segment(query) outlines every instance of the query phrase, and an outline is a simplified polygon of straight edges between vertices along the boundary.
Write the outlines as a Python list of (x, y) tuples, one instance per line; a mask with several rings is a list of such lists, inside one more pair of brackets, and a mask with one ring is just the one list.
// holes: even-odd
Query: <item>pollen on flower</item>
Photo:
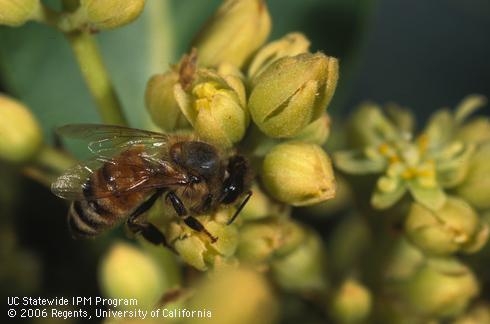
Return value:
[(387, 156), (391, 155), (392, 151), (392, 150), (391, 146), (387, 143), (383, 143), (378, 146), (378, 150), (382, 155)]
[(429, 146), (429, 138), (427, 134), (421, 134), (416, 140), (416, 142), (421, 153), (421, 154), (425, 154)]
[(402, 173), (401, 175), (403, 179), (407, 180), (415, 178), (417, 175), (417, 170), (415, 168), (411, 167), (407, 167)]
[(217, 93), (217, 85), (211, 82), (205, 82), (207, 83), (202, 83), (195, 86), (193, 90), (193, 93), (196, 97), (201, 98), (210, 98)]

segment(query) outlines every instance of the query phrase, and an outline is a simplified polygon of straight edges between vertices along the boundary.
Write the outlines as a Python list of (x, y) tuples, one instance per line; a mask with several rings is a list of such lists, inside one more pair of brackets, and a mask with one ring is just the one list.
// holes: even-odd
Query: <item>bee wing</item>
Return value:
[[(175, 172), (162, 154), (168, 144), (169, 136), (165, 134), (113, 125), (81, 124), (70, 124), (57, 129), (57, 133), (64, 136), (88, 141), (88, 149), (97, 156), (94, 159), (84, 162), (65, 171), (51, 186), (52, 192), (59, 197), (70, 200), (98, 199), (112, 196), (116, 194), (123, 194), (138, 190), (146, 190), (162, 188), (172, 185), (187, 184), (189, 180), (186, 174)], [(138, 172), (137, 181), (123, 181), (129, 185), (125, 187), (118, 187), (117, 191), (97, 187), (96, 193), (89, 190), (89, 180), (92, 174), (102, 167), (103, 163), (114, 163), (123, 167), (127, 165)], [(136, 145), (145, 146), (138, 155), (150, 163), (151, 168), (141, 165), (134, 165), (127, 161), (116, 160), (111, 158), (124, 151)], [(158, 180), (154, 179), (152, 172), (156, 170), (162, 175), (168, 175), (158, 177)]]
[(58, 197), (70, 200), (80, 200), (85, 199), (84, 191), (87, 187), (87, 183), (92, 173), (94, 173), (101, 166), (103, 162), (97, 159), (97, 160), (90, 161), (80, 164), (68, 169), (51, 184), (51, 191)]
[[(173, 185), (186, 185), (189, 181), (187, 175), (177, 172), (172, 172), (170, 167), (167, 162), (159, 160), (153, 160), (149, 159), (162, 174), (166, 174), (168, 176), (160, 176), (156, 180), (150, 169), (146, 166), (132, 164), (99, 157), (96, 159), (84, 162), (73, 167), (67, 170), (51, 184), (51, 191), (57, 196), (69, 200), (76, 200), (99, 199), (109, 197), (116, 195), (122, 195), (137, 191), (157, 189), (161, 189)], [(122, 167), (129, 166), (139, 174), (135, 178), (132, 174), (130, 181), (120, 181), (120, 183), (127, 183), (127, 186), (119, 186), (116, 191), (108, 187), (99, 187), (95, 190), (90, 189), (90, 178), (94, 172), (101, 168), (104, 163), (116, 163)], [(118, 178), (120, 180), (125, 177), (120, 175)]]
[(102, 157), (110, 157), (122, 151), (127, 148), (137, 144), (146, 146), (145, 150), (147, 151), (149, 157), (152, 150), (161, 150), (168, 142), (169, 136), (165, 134), (149, 131), (113, 125), (85, 124), (68, 124), (57, 129), (57, 133), (66, 137), (80, 139), (88, 141), (88, 147), (91, 152)]

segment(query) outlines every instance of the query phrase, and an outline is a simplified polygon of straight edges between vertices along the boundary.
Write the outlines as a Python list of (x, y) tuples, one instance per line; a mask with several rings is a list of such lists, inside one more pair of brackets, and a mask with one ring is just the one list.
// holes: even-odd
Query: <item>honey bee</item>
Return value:
[(63, 136), (88, 140), (88, 149), (95, 155), (94, 159), (81, 163), (63, 173), (52, 185), (52, 192), (59, 197), (72, 201), (68, 214), (68, 224), (73, 237), (78, 238), (93, 237), (125, 220), (131, 232), (141, 234), (145, 239), (153, 243), (168, 246), (164, 235), (152, 224), (142, 217), (163, 194), (165, 199), (187, 226), (196, 231), (205, 233), (214, 243), (217, 239), (202, 224), (195, 216), (215, 211), (222, 205), (230, 205), (238, 202), (239, 198), (244, 197), (228, 224), (232, 223), (251, 196), (250, 186), (251, 174), (248, 162), (242, 155), (228, 154), (208, 143), (184, 136), (173, 135), (110, 125), (74, 124), (64, 126), (58, 129), (58, 133)]

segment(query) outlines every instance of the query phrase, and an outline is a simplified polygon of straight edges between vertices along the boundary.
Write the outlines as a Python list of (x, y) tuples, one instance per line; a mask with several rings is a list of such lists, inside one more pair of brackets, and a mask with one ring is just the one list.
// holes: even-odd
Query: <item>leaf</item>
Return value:
[[(0, 68), (3, 83), (10, 92), (29, 106), (42, 125), (45, 138), (49, 142), (53, 137), (54, 128), (64, 124), (78, 122), (100, 122), (94, 103), (82, 78), (68, 43), (60, 32), (41, 24), (29, 23), (19, 28), (0, 27)], [(133, 127), (145, 127), (150, 124), (144, 105), (144, 92), (148, 78), (153, 74), (165, 70), (174, 53), (169, 26), (172, 25), (171, 15), (166, 8), (165, 2), (158, 0), (149, 0), (142, 15), (133, 24), (111, 31), (102, 32), (96, 36), (101, 49), (103, 58), (125, 110)]]

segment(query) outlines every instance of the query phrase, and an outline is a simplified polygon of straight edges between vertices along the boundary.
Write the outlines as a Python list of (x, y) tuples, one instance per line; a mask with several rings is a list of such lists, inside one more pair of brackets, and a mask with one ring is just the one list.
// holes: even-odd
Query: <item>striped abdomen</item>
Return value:
[[(111, 163), (106, 163), (99, 169), (92, 174), (85, 184), (83, 189), (83, 193), (86, 198), (85, 200), (75, 201), (72, 203), (68, 214), (68, 219), (69, 227), (73, 236), (81, 238), (86, 237), (92, 237), (113, 226), (126, 218), (145, 201), (147, 197), (151, 194), (151, 190), (135, 190), (123, 193), (128, 188), (139, 181), (143, 175), (141, 170), (145, 170), (143, 162), (139, 157), (130, 156), (124, 153)], [(117, 163), (119, 159), (124, 159), (126, 163)], [(132, 163), (128, 163), (128, 159), (133, 159)]]

